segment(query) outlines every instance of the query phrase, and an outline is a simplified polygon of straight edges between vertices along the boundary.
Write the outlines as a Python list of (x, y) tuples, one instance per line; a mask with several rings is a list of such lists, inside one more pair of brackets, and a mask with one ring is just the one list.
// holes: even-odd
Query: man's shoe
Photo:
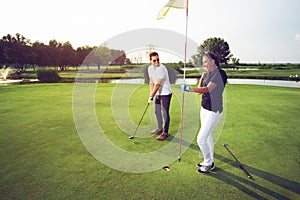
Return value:
[[(202, 163), (198, 163), (197, 165), (196, 163), (196, 167), (200, 168), (201, 167), (204, 165)], [(214, 162), (212, 164), (214, 167)]]
[(208, 172), (213, 170), (215, 167), (214, 163), (211, 164), (213, 165), (206, 166), (202, 165), (198, 170), (199, 173), (208, 173)]
[(160, 134), (164, 131), (163, 130), (162, 128), (158, 128), (149, 132), (151, 133), (149, 134)]
[(163, 132), (165, 133), (163, 133), (157, 137), (157, 140), (162, 140), (166, 139), (169, 135), (170, 134)]

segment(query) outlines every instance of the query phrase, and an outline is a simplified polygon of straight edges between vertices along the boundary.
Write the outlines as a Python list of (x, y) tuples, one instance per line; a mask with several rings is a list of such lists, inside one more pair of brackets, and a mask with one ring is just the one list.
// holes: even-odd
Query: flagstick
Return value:
[[(185, 41), (184, 56), (184, 69), (186, 68), (186, 62), (187, 46), (187, 42), (188, 26), (188, 0), (186, 0), (186, 24), (185, 37)], [(187, 70), (184, 70), (184, 80), (185, 82), (185, 76), (186, 72), (185, 71)]]
[[(184, 108), (184, 93), (185, 93), (183, 90), (182, 95), (182, 107), (181, 114), (180, 131), (180, 144), (178, 156), (178, 160), (180, 163), (181, 159), (182, 143), (183, 128), (183, 124)], [(184, 84), (186, 83), (185, 80), (185, 76), (186, 72), (185, 67), (186, 69), (186, 62), (187, 46), (187, 39), (188, 23), (188, 0), (186, 0), (186, 25), (185, 38), (184, 55)]]

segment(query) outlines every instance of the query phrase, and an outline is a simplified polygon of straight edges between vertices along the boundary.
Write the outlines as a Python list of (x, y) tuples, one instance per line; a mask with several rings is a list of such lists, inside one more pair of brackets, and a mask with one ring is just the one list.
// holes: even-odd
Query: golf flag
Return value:
[(164, 18), (170, 9), (171, 8), (178, 8), (180, 9), (187, 8), (187, 0), (169, 0), (169, 1), (159, 12), (157, 19), (159, 20)]

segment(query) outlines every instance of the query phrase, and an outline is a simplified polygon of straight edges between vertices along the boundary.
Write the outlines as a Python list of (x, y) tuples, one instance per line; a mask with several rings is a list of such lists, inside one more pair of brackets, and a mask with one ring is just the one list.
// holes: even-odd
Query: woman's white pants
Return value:
[(213, 131), (216, 126), (218, 123), (222, 115), (222, 113), (218, 112), (213, 112), (208, 110), (201, 107), (200, 116), (201, 123), (201, 127), (197, 137), (197, 141), (198, 145), (199, 146), (204, 158), (204, 161), (200, 164), (205, 165), (211, 165), (214, 161), (214, 142), (212, 136)]

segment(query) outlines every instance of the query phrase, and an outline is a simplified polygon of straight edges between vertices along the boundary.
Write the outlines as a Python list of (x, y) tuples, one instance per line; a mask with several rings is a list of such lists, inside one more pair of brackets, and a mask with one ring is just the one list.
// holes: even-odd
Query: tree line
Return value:
[[(50, 40), (48, 44), (37, 41), (33, 42), (18, 33), (13, 36), (8, 34), (0, 39), (0, 68), (4, 66), (11, 66), (19, 72), (24, 72), (28, 66), (35, 70), (35, 67), (53, 67), (58, 68), (62, 71), (67, 70), (69, 66), (76, 67), (83, 65), (84, 66), (98, 66), (99, 70), (101, 66), (116, 65), (131, 64), (131, 61), (126, 56), (124, 50), (120, 50), (110, 49), (104, 45), (97, 47), (83, 46), (76, 49), (73, 48), (71, 42), (66, 42), (62, 43), (55, 40)], [(239, 63), (239, 59), (233, 57), (230, 51), (228, 43), (223, 38), (207, 38), (198, 48), (196, 53), (192, 57), (191, 63), (198, 65), (202, 65), (202, 57), (205, 52), (213, 53), (218, 57), (220, 65), (221, 63), (228, 64), (230, 58), (234, 65)]]
[(121, 65), (125, 63), (129, 63), (130, 61), (123, 50), (118, 50), (110, 49), (103, 45), (96, 47), (85, 46), (74, 49), (69, 41), (62, 43), (55, 40), (50, 40), (48, 44), (37, 41), (33, 42), (18, 33), (13, 36), (8, 34), (0, 39), (0, 68), (3, 66), (13, 66), (19, 72), (24, 72), (28, 66), (34, 69), (37, 67), (54, 67), (58, 68), (62, 71), (66, 71), (69, 66), (77, 67), (83, 64), (87, 66), (98, 66), (99, 70), (101, 65), (105, 65), (114, 64)]

